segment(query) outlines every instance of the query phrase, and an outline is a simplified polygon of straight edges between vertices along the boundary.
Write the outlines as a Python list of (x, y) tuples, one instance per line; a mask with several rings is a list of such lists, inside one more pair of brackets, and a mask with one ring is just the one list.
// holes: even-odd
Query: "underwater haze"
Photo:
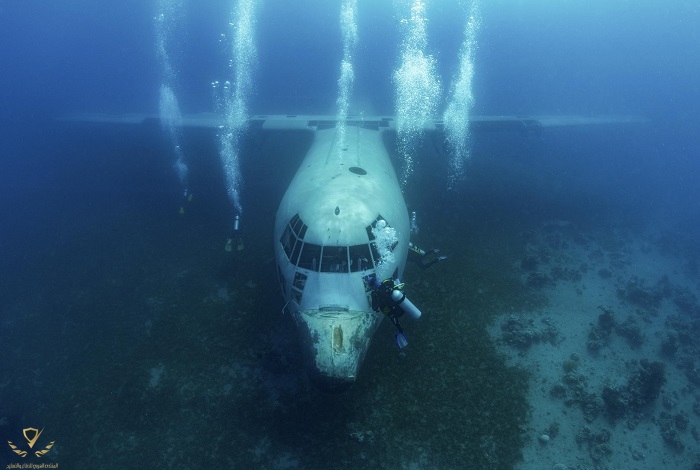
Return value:
[[(67, 468), (312, 468), (479, 469), (700, 468), (700, 185), (700, 4), (694, 1), (356, 0), (224, 0), (0, 1), (0, 464), (43, 464)], [(318, 392), (306, 377), (293, 318), (283, 312), (271, 239), (278, 205), (313, 139), (309, 132), (267, 132), (246, 126), (248, 116), (255, 115), (325, 115), (330, 120), (385, 115), (420, 128), (387, 132), (384, 140), (419, 228), (410, 241), (448, 257), (425, 270), (409, 263), (405, 273), (406, 293), (424, 314), (406, 330), (411, 344), (399, 351), (388, 320), (377, 329), (355, 385), (341, 395)], [(525, 127), (516, 123), (533, 116), (634, 117), (601, 124)], [(160, 118), (139, 124), (66, 121), (63, 117), (98, 113), (134, 113)], [(223, 115), (222, 128), (181, 127), (183, 117), (211, 111)], [(225, 251), (235, 214), (241, 214), (244, 249)], [(507, 116), (512, 125), (469, 124), (469, 116)], [(428, 117), (455, 129), (419, 131)]]

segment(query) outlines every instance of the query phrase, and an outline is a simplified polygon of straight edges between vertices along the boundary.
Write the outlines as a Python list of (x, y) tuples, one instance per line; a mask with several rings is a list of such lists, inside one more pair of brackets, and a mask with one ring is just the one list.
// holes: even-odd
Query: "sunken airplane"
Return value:
[[(319, 389), (326, 391), (342, 391), (354, 383), (375, 330), (386, 315), (398, 329), (395, 338), (400, 349), (408, 343), (398, 320), (403, 314), (416, 319), (422, 314), (403, 294), (401, 280), (407, 260), (410, 232), (408, 211), (382, 135), (386, 131), (396, 129), (393, 117), (367, 117), (360, 121), (347, 120), (345, 144), (341, 149), (336, 120), (326, 116), (252, 116), (248, 127), (263, 130), (296, 130), (314, 133), (313, 142), (281, 201), (275, 220), (273, 243), (279, 281), (285, 301), (283, 310), (293, 316), (297, 327), (308, 376)], [(470, 116), (472, 128), (494, 130), (505, 129), (530, 131), (544, 127), (638, 123), (646, 120), (635, 116)], [(67, 116), (64, 120), (85, 122), (138, 124), (157, 120), (158, 116), (92, 114)], [(221, 117), (213, 114), (183, 115), (183, 127), (220, 127)], [(437, 120), (426, 123), (425, 130), (441, 131), (443, 122)]]
[(384, 316), (383, 311), (390, 315), (398, 329), (397, 342), (401, 348), (407, 343), (397, 319), (405, 309), (392, 309), (392, 294), (398, 297), (399, 304), (417, 318), (421, 314), (405, 297), (398, 288), (406, 264), (410, 233), (408, 212), (397, 177), (382, 139), (382, 132), (389, 127), (387, 120), (347, 122), (345, 145), (341, 148), (335, 123), (331, 121), (308, 121), (309, 127), (315, 130), (313, 143), (281, 201), (276, 217), (273, 242), (281, 288), (286, 301), (285, 310), (291, 313), (297, 325), (308, 376), (319, 389), (330, 391), (343, 390), (354, 382), (374, 332)]

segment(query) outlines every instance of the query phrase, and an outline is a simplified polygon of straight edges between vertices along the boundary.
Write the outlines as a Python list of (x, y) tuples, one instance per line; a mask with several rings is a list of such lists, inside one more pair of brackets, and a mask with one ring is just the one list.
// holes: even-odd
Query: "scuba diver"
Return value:
[(448, 259), (444, 256), (438, 255), (439, 250), (434, 248), (430, 250), (426, 251), (418, 247), (409, 241), (408, 260), (413, 262), (422, 269), (426, 269), (436, 263)]
[(406, 297), (402, 290), (405, 285), (399, 281), (389, 278), (379, 282), (375, 277), (368, 280), (372, 288), (371, 298), (373, 311), (384, 313), (390, 319), (397, 329), (395, 336), (396, 343), (400, 349), (404, 348), (408, 342), (398, 319), (405, 313), (408, 313), (413, 319), (417, 320), (421, 315), (420, 310), (409, 300)]
[[(415, 263), (417, 265), (422, 269), (426, 269), (436, 263), (447, 259), (447, 257), (438, 255), (439, 250), (434, 248), (430, 250), (426, 251), (420, 248), (409, 241), (408, 260)], [(419, 229), (416, 211), (412, 211), (410, 218), (410, 231), (411, 235), (416, 235), (419, 233)]]
[(228, 237), (224, 248), (226, 252), (232, 252), (235, 244), (236, 251), (242, 251), (244, 248), (243, 238), (241, 234), (241, 224), (240, 217), (237, 213), (234, 218), (233, 230), (230, 236)]
[(190, 193), (188, 188), (185, 188), (184, 191), (182, 201), (179, 210), (179, 214), (184, 216), (185, 212), (185, 208), (192, 202), (193, 196), (191, 192)]

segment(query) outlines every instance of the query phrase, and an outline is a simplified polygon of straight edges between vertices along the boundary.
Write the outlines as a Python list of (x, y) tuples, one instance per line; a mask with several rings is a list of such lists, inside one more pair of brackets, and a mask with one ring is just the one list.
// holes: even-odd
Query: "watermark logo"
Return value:
[[(23, 428), (23, 434), (31, 451), (42, 433), (44, 429), (39, 430), (35, 428)], [(8, 443), (13, 452), (24, 458), (28, 455), (27, 451), (20, 448), (8, 440)], [(35, 451), (34, 454), (38, 457), (42, 457), (48, 453), (55, 443), (55, 441), (51, 441), (47, 446), (40, 450)]]

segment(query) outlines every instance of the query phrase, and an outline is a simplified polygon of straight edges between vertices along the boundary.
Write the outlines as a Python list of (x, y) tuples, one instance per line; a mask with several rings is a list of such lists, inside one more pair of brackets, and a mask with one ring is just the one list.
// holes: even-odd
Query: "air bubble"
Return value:
[(187, 185), (188, 168), (185, 162), (185, 157), (180, 145), (180, 137), (182, 122), (182, 117), (176, 96), (172, 88), (173, 84), (177, 82), (177, 73), (170, 63), (169, 54), (170, 44), (182, 18), (182, 2), (178, 0), (161, 0), (159, 6), (161, 11), (156, 17), (155, 25), (156, 29), (156, 50), (161, 63), (163, 82), (160, 89), (159, 114), (161, 124), (171, 143), (175, 154), (175, 161), (173, 166), (182, 185)]
[(223, 88), (215, 97), (217, 111), (222, 112), (224, 122), (219, 140), (219, 152), (226, 181), (227, 193), (237, 214), (242, 214), (240, 194), (243, 181), (240, 169), (239, 156), (239, 142), (247, 123), (247, 108), (249, 99), (253, 86), (253, 69), (256, 57), (255, 32), (257, 0), (238, 0), (233, 7), (233, 19), (229, 24), (233, 30), (233, 36), (231, 40), (231, 56), (228, 60), (228, 66), (233, 72), (233, 80), (226, 80)]
[(394, 72), (397, 136), (398, 149), (403, 161), (402, 185), (405, 185), (413, 170), (413, 155), (416, 151), (426, 123), (435, 115), (441, 92), (441, 84), (436, 71), (436, 60), (426, 52), (427, 44), (427, 22), (425, 1), (413, 0), (410, 10), (410, 18), (401, 20), (404, 31), (400, 67)]
[(337, 119), (338, 145), (339, 150), (338, 155), (339, 162), (342, 166), (343, 156), (342, 152), (348, 148), (346, 140), (346, 123), (349, 112), (350, 98), (354, 81), (354, 72), (352, 58), (358, 39), (356, 19), (357, 13), (357, 0), (344, 0), (341, 6), (340, 21), (343, 40), (343, 57), (340, 67), (340, 76), (338, 80), (339, 94), (337, 101), (338, 110)]
[(460, 50), (459, 67), (457, 74), (454, 78), (448, 105), (443, 117), (447, 143), (451, 154), (449, 166), (448, 188), (453, 189), (458, 182), (463, 180), (465, 171), (464, 166), (470, 157), (471, 151), (469, 128), (469, 116), (474, 103), (473, 84), (475, 51), (477, 47), (476, 37), (480, 24), (477, 1), (473, 0), (470, 5), (470, 9), (465, 26), (463, 43)]

